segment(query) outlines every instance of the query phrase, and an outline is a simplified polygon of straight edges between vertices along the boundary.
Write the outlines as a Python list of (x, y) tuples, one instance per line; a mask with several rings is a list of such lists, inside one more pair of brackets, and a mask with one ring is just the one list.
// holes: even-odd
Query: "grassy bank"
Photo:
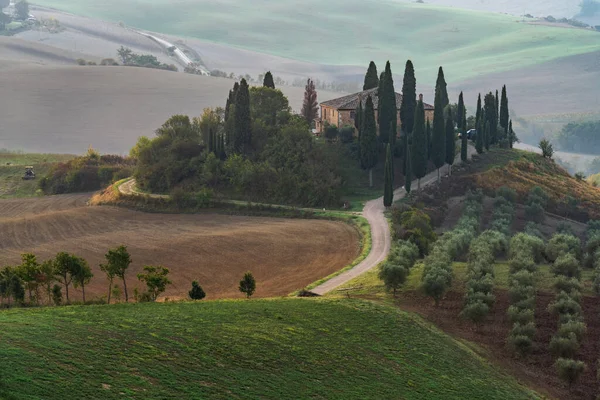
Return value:
[(503, 375), (462, 345), (413, 316), (388, 307), (361, 301), (345, 300), (341, 301), (288, 299), (280, 300), (221, 301), (197, 303), (137, 304), (109, 306), (70, 307), (5, 311), (0, 314), (0, 352), (3, 368), (0, 394), (4, 398), (106, 398), (158, 399), (171, 398), (257, 398), (274, 399), (297, 398), (357, 399), (373, 398), (436, 399), (480, 398), (493, 399), (524, 399), (534, 397), (530, 391), (518, 385), (514, 379)]

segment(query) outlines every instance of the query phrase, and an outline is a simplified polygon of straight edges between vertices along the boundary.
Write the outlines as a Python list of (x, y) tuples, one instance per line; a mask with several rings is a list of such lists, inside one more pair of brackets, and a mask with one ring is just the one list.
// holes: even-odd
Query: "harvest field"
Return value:
[(292, 398), (345, 399), (385, 398), (420, 399), (534, 399), (536, 395), (477, 356), (465, 346), (415, 317), (392, 308), (362, 301), (345, 300), (279, 299), (281, 300), (219, 301), (188, 303), (142, 304), (10, 310), (0, 313), (0, 352), (3, 368), (0, 397), (19, 392), (19, 398), (38, 398), (55, 399), (74, 398), (137, 399), (200, 398), (222, 399), (241, 398), (285, 399)]
[[(129, 248), (133, 262), (128, 272), (128, 287), (131, 296), (134, 287), (144, 289), (135, 277), (145, 265), (162, 265), (171, 269), (170, 279), (174, 282), (163, 295), (172, 299), (185, 298), (193, 280), (199, 280), (209, 299), (242, 297), (237, 286), (245, 271), (252, 271), (257, 280), (256, 297), (285, 296), (352, 263), (360, 251), (357, 229), (344, 223), (331, 221), (248, 217), (207, 214), (197, 215), (144, 213), (112, 207), (86, 207), (84, 195), (68, 195), (30, 199), (0, 200), (0, 266), (20, 264), (20, 253), (31, 252), (43, 260), (61, 251), (71, 252), (87, 259), (94, 274), (91, 284), (86, 287), (86, 298), (105, 296), (108, 286), (106, 278), (99, 268), (108, 249), (124, 244)], [(71, 289), (74, 299), (81, 299), (81, 292)]]
[(265, 0), (250, 2), (245, 1), (187, 0), (179, 1), (176, 6), (165, 0), (144, 0), (133, 2), (124, 2), (117, 0), (37, 0), (35, 4), (56, 8), (80, 15), (116, 22), (122, 21), (130, 26), (167, 34), (196, 38), (288, 58), (323, 64), (364, 66), (370, 59), (381, 63), (389, 57), (392, 64), (403, 65), (408, 56), (415, 62), (419, 80), (434, 83), (438, 66), (443, 63), (446, 74), (456, 80), (462, 80), (477, 75), (513, 69), (571, 55), (590, 52), (598, 49), (600, 37), (597, 32), (532, 25), (522, 22), (519, 17), (397, 1), (378, 1), (368, 6), (359, 0), (306, 1), (300, 9), (295, 2), (289, 0), (274, 2)]

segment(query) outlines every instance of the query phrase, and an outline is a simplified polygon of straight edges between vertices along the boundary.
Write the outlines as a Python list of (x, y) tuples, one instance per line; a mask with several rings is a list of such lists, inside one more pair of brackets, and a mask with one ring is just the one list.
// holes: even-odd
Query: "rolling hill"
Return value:
[(518, 66), (533, 65), (556, 58), (597, 50), (600, 45), (600, 35), (593, 31), (532, 25), (512, 16), (398, 1), (376, 1), (368, 5), (358, 0), (345, 1), (335, 0), (326, 3), (310, 0), (300, 8), (290, 0), (275, 3), (265, 0), (256, 2), (201, 0), (186, 0), (178, 2), (176, 6), (167, 1), (147, 0), (130, 3), (114, 0), (99, 2), (91, 0), (37, 0), (36, 4), (61, 9), (76, 14), (115, 22), (122, 21), (130, 26), (185, 37), (191, 37), (282, 57), (321, 64), (365, 66), (369, 59), (382, 63), (389, 58), (392, 63), (402, 65), (409, 56), (415, 63), (420, 79), (434, 83), (438, 65), (444, 65), (447, 73), (455, 81), (489, 73), (510, 70)]
[(363, 301), (289, 299), (283, 300), (218, 301), (195, 303), (136, 304), (107, 306), (69, 307), (5, 311), (0, 314), (0, 355), (3, 367), (0, 397), (8, 399), (34, 398), (59, 399), (72, 398), (137, 399), (198, 398), (223, 399), (295, 399), (299, 398), (332, 399), (400, 398), (405, 399), (536, 399), (537, 395), (487, 363), (463, 344), (443, 334), (419, 318), (392, 308)]

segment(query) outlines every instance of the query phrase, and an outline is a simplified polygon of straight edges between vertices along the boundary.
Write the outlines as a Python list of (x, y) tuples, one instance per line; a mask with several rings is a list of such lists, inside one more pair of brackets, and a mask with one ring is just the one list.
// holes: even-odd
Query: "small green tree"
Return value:
[(77, 269), (73, 277), (73, 283), (75, 288), (82, 287), (82, 296), (84, 305), (86, 301), (85, 292), (85, 287), (90, 281), (93, 276), (93, 274), (90, 269), (87, 262), (83, 258), (79, 258), (78, 263)]
[(393, 180), (392, 173), (393, 175), (392, 166), (392, 158), (391, 147), (389, 142), (386, 147), (386, 157), (384, 169), (384, 192), (383, 201), (385, 207), (390, 207), (393, 203)]
[(552, 144), (546, 139), (542, 139), (537, 146), (541, 149), (543, 158), (547, 158), (552, 159), (552, 157), (554, 152)]
[(254, 293), (256, 289), (256, 282), (254, 277), (252, 273), (250, 272), (246, 272), (244, 276), (240, 282), (239, 283), (239, 291), (245, 294), (247, 298), (250, 298)]
[(397, 291), (401, 286), (405, 283), (409, 273), (408, 269), (401, 265), (396, 265), (389, 262), (385, 262), (381, 267), (379, 273), (379, 278), (383, 281), (385, 286), (388, 291), (392, 291), (394, 297), (396, 297)]
[(126, 303), (128, 300), (128, 293), (125, 275), (132, 261), (126, 246), (122, 245), (116, 248), (111, 249), (105, 254), (106, 264), (100, 265), (101, 270), (105, 272), (109, 281), (108, 296), (108, 302), (110, 305), (111, 293), (111, 289), (114, 277), (119, 277), (123, 282)]
[(60, 285), (56, 284), (52, 287), (52, 299), (55, 305), (58, 306), (62, 303), (62, 289)]
[(423, 283), (422, 284), (423, 289), (426, 294), (434, 299), (436, 307), (438, 306), (440, 301), (450, 286), (452, 281), (452, 273), (447, 269), (436, 265), (424, 272), (422, 279)]
[(193, 300), (201, 300), (206, 297), (206, 294), (203, 289), (199, 284), (197, 281), (193, 281), (192, 284), (192, 288), (189, 292), (189, 297)]
[(578, 380), (581, 375), (585, 370), (585, 363), (581, 361), (577, 361), (572, 359), (558, 358), (555, 363), (556, 368), (559, 376), (568, 384), (569, 388)]
[(263, 84), (264, 87), (269, 87), (267, 88), (275, 89), (275, 85), (272, 73), (269, 71), (267, 71), (264, 77)]
[(54, 261), (54, 272), (56, 276), (64, 286), (65, 290), (67, 303), (70, 303), (69, 292), (69, 287), (73, 280), (80, 270), (84, 260), (74, 255), (64, 252), (59, 252)]
[(21, 254), (22, 262), (18, 269), (20, 277), (24, 283), (26, 289), (27, 289), (29, 297), (29, 301), (31, 304), (34, 300), (34, 297), (39, 303), (38, 288), (39, 282), (38, 278), (41, 273), (41, 267), (37, 260), (35, 255), (29, 253)]
[(144, 266), (144, 272), (137, 275), (138, 280), (145, 282), (147, 287), (147, 291), (152, 301), (156, 301), (159, 295), (165, 291), (167, 286), (172, 283), (167, 277), (169, 273), (169, 269), (161, 266)]

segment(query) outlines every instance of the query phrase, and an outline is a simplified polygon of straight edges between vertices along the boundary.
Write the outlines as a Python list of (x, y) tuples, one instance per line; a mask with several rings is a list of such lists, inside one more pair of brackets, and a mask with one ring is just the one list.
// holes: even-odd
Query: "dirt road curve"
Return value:
[[(385, 208), (383, 204), (383, 197), (367, 202), (363, 211), (363, 215), (368, 221), (371, 227), (372, 243), (371, 252), (363, 261), (353, 268), (327, 281), (313, 289), (312, 292), (319, 295), (323, 295), (331, 291), (380, 264), (386, 258), (390, 251), (391, 243), (391, 235), (388, 222), (384, 215)], [(437, 180), (437, 170), (421, 178), (421, 186), (429, 185)], [(406, 194), (404, 188), (399, 188), (394, 193), (394, 200), (403, 198)], [(472, 147), (468, 147), (468, 155), (469, 159), (477, 151)], [(455, 165), (461, 162), (459, 154)], [(417, 188), (416, 180), (411, 187)]]

